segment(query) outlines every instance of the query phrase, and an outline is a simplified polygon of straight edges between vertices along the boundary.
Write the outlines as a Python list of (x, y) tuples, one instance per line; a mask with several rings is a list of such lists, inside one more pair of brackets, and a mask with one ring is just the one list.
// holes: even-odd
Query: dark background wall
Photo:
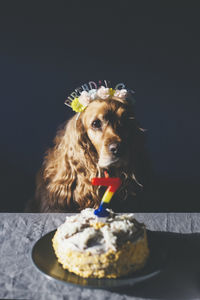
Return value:
[(199, 76), (200, 64), (199, 19), (198, 1), (128, 1), (121, 1), (0, 1), (0, 33), (1, 37), (0, 56), (0, 97), (1, 101), (0, 116), (1, 127), (0, 160), (1, 167), (0, 178), (1, 185), (0, 200), (1, 211), (20, 211), (29, 197), (33, 194), (35, 173), (41, 165), (44, 152), (51, 145), (58, 126), (72, 115), (68, 108), (63, 103), (66, 97), (74, 88), (90, 80), (109, 79), (113, 82), (123, 82), (136, 91), (136, 114), (142, 126), (148, 129), (147, 136), (148, 147), (155, 175), (155, 180), (152, 186), (153, 194), (148, 196), (145, 211), (200, 211), (199, 182), (200, 149), (199, 134), (199, 103), (200, 99)]

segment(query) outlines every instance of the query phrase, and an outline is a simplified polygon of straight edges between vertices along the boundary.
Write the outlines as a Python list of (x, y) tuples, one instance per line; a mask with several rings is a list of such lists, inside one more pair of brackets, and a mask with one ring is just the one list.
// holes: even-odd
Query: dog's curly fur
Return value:
[[(133, 107), (125, 101), (113, 98), (112, 100), (96, 100), (85, 109), (77, 119), (77, 114), (64, 124), (64, 128), (58, 131), (54, 141), (54, 146), (46, 152), (43, 166), (37, 177), (37, 183), (35, 199), (29, 206), (28, 211), (51, 212), (72, 212), (79, 211), (87, 207), (98, 207), (106, 187), (100, 187), (92, 186), (91, 181), (92, 177), (104, 176), (104, 170), (108, 169), (110, 176), (120, 176), (123, 182), (120, 188), (115, 195), (112, 201), (112, 207), (125, 212), (126, 201), (133, 203), (136, 192), (143, 185), (144, 170), (146, 159), (144, 143), (144, 135), (143, 130), (139, 127), (134, 115)], [(121, 164), (112, 164), (106, 168), (99, 166), (99, 160), (103, 150), (99, 145), (104, 145), (104, 152), (109, 143), (117, 139), (121, 141), (126, 149), (126, 153)], [(95, 116), (106, 119), (106, 125), (104, 125), (104, 130), (93, 129), (90, 124)]]

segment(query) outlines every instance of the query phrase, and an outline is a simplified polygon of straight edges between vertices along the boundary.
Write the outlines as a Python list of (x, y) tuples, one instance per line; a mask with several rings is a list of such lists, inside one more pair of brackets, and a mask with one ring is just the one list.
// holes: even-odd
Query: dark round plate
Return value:
[(49, 278), (58, 280), (62, 281), (67, 284), (90, 288), (96, 288), (111, 289), (129, 285), (133, 285), (137, 283), (148, 279), (160, 273), (164, 265), (166, 258), (166, 253), (163, 253), (163, 251), (156, 251), (157, 247), (151, 243), (151, 239), (148, 237), (149, 246), (150, 250), (150, 255), (145, 267), (141, 270), (133, 273), (128, 276), (116, 279), (105, 279), (87, 278), (83, 278), (79, 276), (67, 271), (62, 268), (61, 264), (59, 264), (53, 250), (52, 244), (52, 240), (55, 230), (45, 235), (37, 241), (33, 247), (32, 252), (32, 259), (35, 266), (43, 273)]

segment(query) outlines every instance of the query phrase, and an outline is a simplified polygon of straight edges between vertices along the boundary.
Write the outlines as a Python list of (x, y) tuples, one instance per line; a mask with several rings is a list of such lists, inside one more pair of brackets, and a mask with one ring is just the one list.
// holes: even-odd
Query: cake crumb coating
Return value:
[(146, 230), (144, 224), (140, 223), (134, 218), (134, 214), (115, 214), (113, 211), (109, 210), (109, 216), (105, 218), (99, 218), (94, 215), (94, 209), (88, 208), (78, 214), (66, 217), (66, 221), (61, 225), (58, 228), (52, 240), (54, 250), (60, 264), (62, 264), (63, 268), (85, 278), (91, 277), (96, 278), (115, 278), (123, 276), (142, 268), (146, 262), (149, 255)]
[(63, 268), (80, 276), (86, 278), (117, 278), (128, 274), (138, 270), (144, 266), (149, 255), (149, 251), (147, 243), (147, 239), (146, 230), (144, 230), (144, 236), (137, 241), (133, 243), (130, 240), (123, 244), (116, 252), (111, 249), (105, 253), (98, 254), (94, 254), (90, 252), (73, 251), (69, 249), (64, 250), (59, 247), (58, 237), (58, 233), (56, 232), (53, 238), (53, 246), (54, 250), (60, 264), (62, 264)]

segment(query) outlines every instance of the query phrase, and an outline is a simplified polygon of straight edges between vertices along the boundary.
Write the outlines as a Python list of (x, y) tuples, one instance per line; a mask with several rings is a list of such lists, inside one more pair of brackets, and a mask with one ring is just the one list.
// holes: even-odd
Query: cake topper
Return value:
[(99, 80), (97, 83), (93, 81), (88, 82), (87, 84), (83, 84), (82, 86), (75, 89), (75, 91), (70, 94), (67, 98), (64, 103), (68, 106), (74, 111), (79, 113), (83, 111), (88, 105), (90, 102), (96, 99), (100, 99), (107, 100), (111, 99), (114, 97), (118, 99), (131, 101), (133, 105), (135, 103), (135, 99), (133, 98), (133, 94), (136, 93), (132, 90), (127, 90), (124, 83), (119, 83), (115, 85), (114, 90), (110, 85), (110, 81), (104, 80)]
[(108, 186), (108, 187), (104, 194), (100, 204), (99, 208), (94, 211), (94, 214), (98, 216), (99, 217), (105, 217), (109, 216), (109, 211), (108, 213), (107, 209), (109, 206), (109, 204), (114, 194), (120, 186), (122, 183), (120, 178), (118, 177), (109, 177), (109, 175), (107, 171), (104, 172), (105, 177), (101, 178), (101, 177), (92, 178), (92, 185)]

